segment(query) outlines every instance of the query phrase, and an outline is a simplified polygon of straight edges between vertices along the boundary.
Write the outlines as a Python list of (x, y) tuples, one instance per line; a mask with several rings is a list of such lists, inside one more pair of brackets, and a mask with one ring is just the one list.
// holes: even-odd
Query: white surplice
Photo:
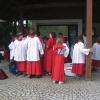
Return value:
[(88, 55), (90, 50), (91, 49), (85, 49), (84, 44), (81, 42), (79, 42), (75, 44), (73, 50), (72, 63), (78, 63), (76, 64), (81, 63), (81, 64), (85, 63), (85, 55)]

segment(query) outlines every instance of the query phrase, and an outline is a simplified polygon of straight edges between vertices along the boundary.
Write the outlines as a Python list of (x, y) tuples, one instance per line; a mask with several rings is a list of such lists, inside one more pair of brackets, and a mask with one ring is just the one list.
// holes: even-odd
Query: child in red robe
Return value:
[(93, 44), (93, 65), (94, 69), (97, 69), (95, 68), (100, 67), (100, 35), (97, 39), (97, 42)]
[(62, 84), (64, 81), (64, 56), (66, 56), (67, 58), (69, 51), (69, 47), (68, 49), (67, 45), (64, 45), (62, 39), (60, 38), (58, 38), (55, 45), (54, 46), (53, 50), (55, 55), (54, 56), (53, 68), (52, 75), (52, 79), (54, 83), (57, 82), (60, 84)]
[(78, 77), (79, 78), (83, 75), (84, 69), (85, 59), (85, 55), (88, 55), (90, 51), (90, 49), (86, 49), (84, 44), (83, 41), (83, 37), (81, 36), (79, 36), (78, 39), (77, 39), (73, 49), (72, 62), (72, 72), (76, 74)]

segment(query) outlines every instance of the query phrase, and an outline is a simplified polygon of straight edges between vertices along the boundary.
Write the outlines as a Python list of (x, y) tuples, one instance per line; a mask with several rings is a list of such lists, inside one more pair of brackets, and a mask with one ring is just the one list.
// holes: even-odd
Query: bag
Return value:
[(13, 74), (18, 74), (18, 72), (15, 62), (11, 62), (9, 65), (9, 72)]
[(5, 72), (1, 69), (0, 70), (0, 80), (3, 80), (8, 78), (8, 77)]

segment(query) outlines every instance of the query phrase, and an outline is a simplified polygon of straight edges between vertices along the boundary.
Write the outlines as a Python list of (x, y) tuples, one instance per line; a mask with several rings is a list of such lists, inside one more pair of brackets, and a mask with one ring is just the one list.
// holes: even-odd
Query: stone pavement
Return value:
[(9, 77), (8, 79), (4, 80), (0, 80), (0, 100), (100, 100), (100, 72), (94, 73), (93, 76), (93, 80), (91, 81), (85, 81), (85, 79), (82, 79), (80, 80), (74, 77), (68, 77), (64, 84), (56, 84), (52, 83), (52, 82), (49, 76), (43, 76), (43, 78), (35, 79), (37, 78), (31, 79), (30, 79), (27, 77), (22, 76), (16, 77), (8, 72), (8, 70), (7, 63), (2, 62), (4, 63), (2, 64), (0, 64), (0, 68), (3, 68), (6, 72)]

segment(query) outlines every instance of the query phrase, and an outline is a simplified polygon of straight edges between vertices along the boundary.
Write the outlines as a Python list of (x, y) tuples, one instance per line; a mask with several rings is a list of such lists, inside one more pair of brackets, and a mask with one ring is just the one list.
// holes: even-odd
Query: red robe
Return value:
[[(27, 66), (26, 69), (26, 73), (29, 75), (42, 75), (41, 61), (40, 60), (38, 61), (27, 61), (27, 65), (26, 63)], [(28, 37), (33, 38), (34, 38), (34, 35), (33, 34), (29, 34)], [(39, 39), (42, 43), (42, 39), (39, 38)]]
[(79, 75), (83, 75), (84, 73), (84, 64), (73, 64), (72, 67), (72, 72)]
[[(16, 64), (18, 71), (22, 72), (26, 72), (26, 61), (16, 61)], [(17, 39), (18, 41), (22, 41), (22, 39)]]
[[(93, 59), (93, 66), (98, 67), (100, 67), (100, 60)], [(97, 42), (98, 45), (100, 45), (100, 42)]]
[(54, 53), (53, 62), (52, 75), (52, 80), (59, 81), (64, 81), (64, 55), (62, 54), (58, 54), (56, 51), (59, 49), (64, 49), (64, 46), (60, 44), (56, 44), (54, 47)]
[(41, 65), (41, 61), (27, 61), (27, 70), (26, 68), (27, 72), (25, 72), (29, 75), (41, 75), (42, 73)]
[(56, 42), (55, 38), (51, 38), (47, 41), (46, 48), (46, 52), (44, 57), (46, 57), (43, 59), (47, 60), (45, 62), (45, 70), (50, 73), (52, 72), (52, 65), (53, 51), (53, 47)]
[(16, 61), (16, 64), (18, 71), (22, 72), (26, 72), (26, 61)]
[[(85, 60), (86, 51), (89, 52), (88, 49), (82, 48), (84, 47), (83, 43), (82, 43), (81, 42), (80, 40), (76, 40), (76, 45), (75, 43), (73, 53), (72, 64), (73, 62), (72, 67), (72, 72), (78, 75), (82, 75), (81, 76), (84, 74), (84, 70)], [(82, 52), (82, 49), (86, 50)], [(81, 43), (81, 44), (80, 44), (78, 43)], [(77, 47), (77, 45), (78, 45), (78, 46)], [(80, 49), (79, 50), (79, 48), (80, 48)], [(83, 58), (82, 59), (82, 57), (83, 57)], [(81, 59), (80, 60), (80, 58), (81, 58)]]

